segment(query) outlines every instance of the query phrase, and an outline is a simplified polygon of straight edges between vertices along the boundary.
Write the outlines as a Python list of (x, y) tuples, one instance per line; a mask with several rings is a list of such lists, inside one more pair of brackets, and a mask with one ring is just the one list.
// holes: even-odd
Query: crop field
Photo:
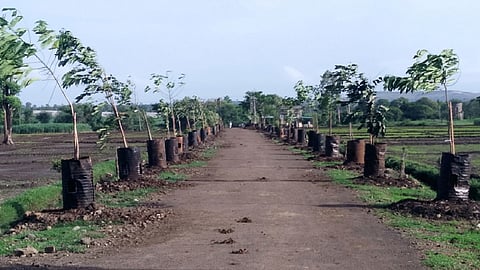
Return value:
[[(407, 161), (417, 162), (439, 167), (442, 152), (449, 152), (449, 145), (447, 131), (447, 125), (443, 126), (408, 126), (390, 127), (386, 137), (377, 139), (378, 142), (384, 142), (388, 144), (387, 149), (387, 157), (392, 157), (401, 158), (403, 151), (405, 147)], [(471, 157), (472, 173), (480, 174), (480, 127), (471, 125), (460, 125), (455, 128), (455, 147), (457, 153), (469, 153)], [(333, 129), (333, 134), (339, 135), (344, 143), (349, 139), (349, 131), (348, 127), (338, 127)], [(360, 139), (368, 139), (368, 134), (363, 130), (360, 131), (353, 127), (353, 138)], [(329, 131), (325, 128), (319, 130), (325, 133)]]
[[(72, 158), (73, 150), (71, 134), (53, 133), (43, 134), (15, 135), (15, 145), (0, 145), (0, 202), (7, 198), (19, 193), (24, 190), (29, 188), (56, 182), (61, 179), (60, 173), (52, 169), (54, 163), (62, 159), (68, 159)], [(98, 139), (98, 135), (92, 131), (85, 133), (80, 133), (80, 152), (81, 156), (90, 156), (93, 163), (106, 160), (115, 160), (116, 153), (115, 152), (117, 147), (121, 146), (121, 140), (119, 136), (112, 134), (110, 141), (102, 151), (97, 143)], [(128, 141), (130, 146), (139, 147), (142, 152), (146, 152), (146, 142), (147, 138), (145, 133), (136, 132), (132, 132), (127, 134)]]

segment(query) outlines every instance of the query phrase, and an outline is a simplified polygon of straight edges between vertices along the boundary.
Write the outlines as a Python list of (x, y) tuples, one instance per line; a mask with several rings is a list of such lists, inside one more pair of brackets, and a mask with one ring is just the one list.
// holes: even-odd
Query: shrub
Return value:
[(480, 199), (480, 178), (472, 178), (470, 184), (470, 188), (469, 195), (470, 199), (476, 200), (479, 201)]

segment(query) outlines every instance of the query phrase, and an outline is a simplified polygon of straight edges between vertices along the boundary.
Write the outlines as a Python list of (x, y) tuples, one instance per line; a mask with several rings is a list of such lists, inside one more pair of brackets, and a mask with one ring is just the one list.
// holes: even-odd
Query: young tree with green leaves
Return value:
[(448, 130), (450, 146), (450, 153), (446, 152), (442, 153), (440, 169), (440, 176), (437, 185), (437, 199), (459, 199), (464, 200), (468, 199), (470, 186), (470, 174), (466, 171), (470, 166), (470, 154), (456, 154), (454, 138), (452, 105), (448, 98), (448, 86), (455, 82), (455, 77), (459, 70), (459, 59), (452, 49), (446, 49), (437, 54), (432, 54), (425, 50), (419, 50), (413, 58), (415, 62), (412, 66), (407, 69), (405, 77), (389, 76), (385, 76), (385, 89), (390, 91), (397, 90), (408, 93), (419, 90), (431, 91), (442, 87), (445, 93), (445, 100), (448, 107)]
[(375, 88), (382, 80), (380, 78), (375, 80), (371, 83), (361, 74), (359, 75), (360, 80), (355, 81), (350, 84), (347, 91), (349, 100), (348, 102), (354, 106), (352, 112), (347, 117), (346, 122), (360, 122), (358, 129), (366, 128), (370, 139), (370, 144), (374, 144), (376, 138), (385, 136), (386, 130), (386, 114), (389, 109), (385, 106), (377, 103)]
[(448, 129), (450, 145), (450, 153), (455, 154), (453, 127), (453, 117), (451, 107), (449, 104), (448, 93), (448, 86), (455, 82), (457, 73), (459, 72), (459, 59), (452, 49), (446, 49), (437, 54), (432, 54), (426, 50), (419, 50), (413, 58), (415, 63), (406, 70), (407, 76), (384, 76), (384, 88), (389, 91), (393, 91), (397, 90), (401, 93), (407, 93), (417, 91), (432, 91), (442, 87), (445, 94), (445, 99), (446, 103), (449, 108)]
[[(172, 126), (173, 136), (175, 136), (177, 131), (176, 130), (176, 118), (174, 104), (174, 100), (178, 93), (179, 88), (185, 85), (184, 78), (185, 80), (185, 74), (182, 73), (177, 77), (172, 78), (170, 75), (171, 71), (167, 71), (164, 75), (153, 73), (150, 79), (153, 84), (153, 88), (150, 86), (146, 86), (145, 92), (153, 91), (153, 93), (160, 93), (166, 96), (168, 103), (168, 108), (170, 116), (172, 120)], [(168, 130), (168, 135), (170, 138), (170, 133)]]

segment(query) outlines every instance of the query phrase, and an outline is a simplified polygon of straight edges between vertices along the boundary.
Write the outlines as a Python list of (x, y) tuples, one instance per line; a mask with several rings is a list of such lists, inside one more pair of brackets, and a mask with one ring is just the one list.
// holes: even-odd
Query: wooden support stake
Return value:
[(448, 103), (449, 111), (449, 118), (450, 116), (449, 123), (449, 131), (450, 147), (450, 151), (454, 156), (455, 154), (455, 148), (454, 133), (453, 120), (453, 116), (452, 103), (450, 102)]

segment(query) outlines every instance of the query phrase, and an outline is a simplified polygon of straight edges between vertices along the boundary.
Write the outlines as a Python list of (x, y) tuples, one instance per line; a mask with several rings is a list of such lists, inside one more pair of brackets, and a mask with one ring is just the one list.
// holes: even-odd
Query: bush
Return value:
[(473, 125), (476, 126), (480, 126), (480, 119), (476, 119), (473, 121)]
[(480, 178), (472, 178), (470, 184), (469, 198), (475, 200), (480, 201)]

